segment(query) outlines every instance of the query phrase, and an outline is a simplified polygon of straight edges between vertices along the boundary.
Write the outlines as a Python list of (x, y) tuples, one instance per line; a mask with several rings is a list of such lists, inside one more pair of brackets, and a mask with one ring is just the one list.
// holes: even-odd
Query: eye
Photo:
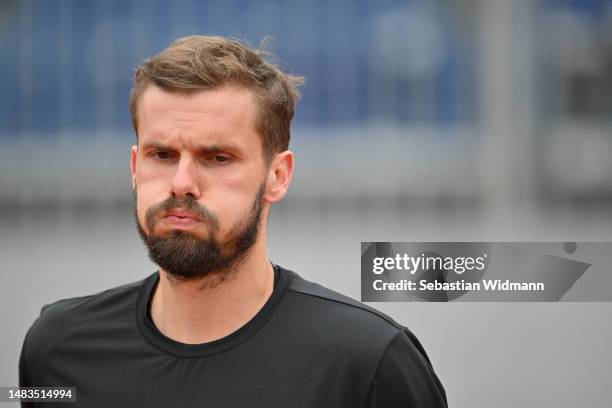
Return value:
[(167, 161), (175, 156), (172, 152), (163, 150), (159, 150), (151, 153), (151, 156), (158, 160), (163, 161)]
[(229, 161), (230, 159), (229, 157), (220, 155), (216, 155), (212, 158), (214, 162), (221, 163), (225, 163)]
[(226, 154), (213, 154), (203, 157), (203, 160), (207, 163), (214, 165), (227, 165), (231, 163), (233, 159), (232, 155)]

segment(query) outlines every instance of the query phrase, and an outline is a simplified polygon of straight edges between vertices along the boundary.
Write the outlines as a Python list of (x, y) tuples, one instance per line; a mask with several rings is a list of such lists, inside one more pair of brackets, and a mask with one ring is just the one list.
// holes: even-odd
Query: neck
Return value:
[(237, 330), (253, 318), (266, 302), (272, 293), (274, 282), (274, 270), (268, 259), (264, 240), (258, 240), (246, 257), (230, 271), (225, 271), (230, 278), (224, 280), (216, 279), (214, 284), (209, 277), (199, 280), (188, 281), (177, 279), (160, 268), (160, 278), (151, 303), (151, 316), (158, 329), (166, 336), (178, 342), (189, 344), (198, 344), (213, 341), (224, 337)]

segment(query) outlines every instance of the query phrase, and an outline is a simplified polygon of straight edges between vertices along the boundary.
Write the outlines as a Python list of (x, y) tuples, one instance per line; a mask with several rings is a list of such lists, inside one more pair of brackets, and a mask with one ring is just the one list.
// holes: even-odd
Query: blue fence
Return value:
[(436, 125), (453, 125), (476, 120), (476, 50), (473, 33), (461, 23), (461, 17), (444, 3), (408, 1), (343, 0), (337, 1), (296, 1), (274, 0), (255, 2), (244, 0), (204, 1), (123, 1), (29, 0), (25, 1), (4, 1), (0, 7), (0, 72), (3, 82), (0, 104), (0, 138), (19, 138), (25, 133), (52, 140), (62, 132), (81, 132), (92, 136), (97, 128), (119, 134), (130, 130), (128, 99), (132, 72), (140, 61), (164, 48), (176, 37), (198, 33), (239, 37), (256, 46), (267, 34), (273, 37), (272, 49), (288, 72), (306, 75), (307, 82), (296, 118), (296, 124), (316, 127), (343, 124), (359, 125), (378, 120), (401, 124), (413, 122)]

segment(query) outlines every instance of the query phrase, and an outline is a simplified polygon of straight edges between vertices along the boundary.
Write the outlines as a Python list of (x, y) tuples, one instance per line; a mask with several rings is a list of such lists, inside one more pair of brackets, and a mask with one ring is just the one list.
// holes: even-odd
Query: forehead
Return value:
[(235, 143), (243, 145), (247, 148), (255, 142), (261, 145), (261, 140), (255, 126), (256, 113), (254, 93), (247, 89), (234, 86), (225, 86), (217, 89), (197, 91), (189, 93), (172, 91), (168, 91), (150, 84), (139, 97), (137, 113), (139, 142), (152, 139), (168, 143), (178, 139), (184, 142), (214, 142)]

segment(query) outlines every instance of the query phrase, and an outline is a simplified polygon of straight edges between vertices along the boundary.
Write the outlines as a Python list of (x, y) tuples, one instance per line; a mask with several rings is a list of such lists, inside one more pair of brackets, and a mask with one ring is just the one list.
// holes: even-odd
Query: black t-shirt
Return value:
[[(273, 293), (257, 315), (238, 330), (219, 340), (197, 345), (179, 343), (163, 335), (153, 323), (148, 312), (150, 300), (159, 279), (158, 271), (138, 282), (104, 291), (95, 295), (61, 300), (45, 307), (26, 335), (20, 359), (20, 386), (53, 386), (76, 387), (76, 403), (64, 403), (66, 407), (263, 407), (267, 408), (330, 407), (447, 407), (445, 392), (421, 344), (409, 330), (380, 312), (319, 285), (306, 281), (291, 271), (275, 266), (276, 275)], [(38, 406), (31, 402), (22, 406)]]

